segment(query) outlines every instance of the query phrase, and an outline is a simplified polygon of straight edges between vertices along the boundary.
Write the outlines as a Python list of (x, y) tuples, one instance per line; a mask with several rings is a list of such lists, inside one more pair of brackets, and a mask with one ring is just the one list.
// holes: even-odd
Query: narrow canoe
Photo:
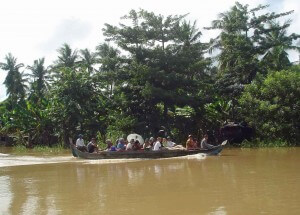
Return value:
[(136, 151), (121, 151), (123, 152), (115, 151), (102, 151), (97, 153), (93, 153), (83, 152), (77, 149), (75, 145), (71, 143), (70, 144), (71, 151), (74, 157), (78, 157), (84, 159), (118, 159), (139, 158), (153, 159), (164, 158), (177, 157), (197, 154), (199, 153), (203, 153), (209, 155), (218, 155), (222, 150), (225, 144), (218, 145), (211, 149), (199, 149), (195, 150), (177, 149), (165, 149), (158, 151), (146, 151), (142, 150)]

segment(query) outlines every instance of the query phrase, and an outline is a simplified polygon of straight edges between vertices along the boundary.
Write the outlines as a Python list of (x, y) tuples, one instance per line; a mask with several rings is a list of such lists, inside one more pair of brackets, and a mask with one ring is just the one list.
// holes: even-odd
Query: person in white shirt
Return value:
[(149, 141), (151, 149), (153, 149), (155, 142), (156, 142), (154, 137), (150, 137)]
[(214, 145), (208, 144), (208, 135), (206, 134), (205, 133), (204, 137), (201, 142), (201, 148), (206, 149), (210, 149), (216, 147)]
[(87, 151), (87, 148), (84, 143), (83, 136), (82, 134), (79, 134), (79, 137), (76, 141), (76, 148), (81, 151)]
[(171, 141), (171, 137), (169, 136), (168, 135), (166, 143), (166, 147), (175, 147), (176, 145), (177, 144)]
[(160, 137), (158, 137), (157, 140), (154, 145), (153, 150), (153, 151), (157, 151), (160, 150), (160, 149), (162, 145), (161, 144), (162, 138)]
[(129, 140), (131, 141), (126, 145), (126, 150), (132, 150), (134, 142), (134, 139)]

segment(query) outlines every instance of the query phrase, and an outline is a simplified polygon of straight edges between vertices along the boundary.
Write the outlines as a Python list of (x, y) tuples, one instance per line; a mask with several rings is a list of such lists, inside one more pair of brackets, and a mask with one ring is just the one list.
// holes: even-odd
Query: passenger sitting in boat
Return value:
[(186, 142), (186, 148), (187, 150), (194, 149), (198, 149), (197, 144), (194, 140), (191, 134), (190, 136), (189, 134), (188, 139)]
[(177, 145), (175, 143), (171, 141), (171, 137), (169, 135), (166, 139), (166, 141), (165, 146), (168, 147), (174, 147)]
[(82, 134), (79, 134), (78, 139), (76, 141), (76, 148), (81, 151), (86, 152), (87, 150), (87, 148), (84, 143), (83, 136)]
[(131, 139), (129, 143), (127, 144), (126, 149), (127, 150), (132, 150), (133, 148), (134, 143), (134, 139)]
[(87, 151), (90, 153), (98, 152), (98, 147), (96, 143), (96, 139), (94, 138), (93, 137), (89, 143), (88, 143), (87, 147)]
[(149, 142), (151, 148), (153, 148), (155, 143), (155, 138), (154, 137), (150, 137)]
[(147, 138), (146, 138), (142, 148), (145, 150), (150, 150), (151, 146), (150, 145), (149, 139)]
[(201, 142), (201, 148), (206, 149), (210, 149), (214, 147), (213, 145), (209, 144), (208, 143), (208, 134), (205, 134), (204, 137)]
[(157, 140), (154, 145), (153, 150), (153, 151), (157, 151), (161, 149), (160, 148), (162, 147), (161, 141), (162, 143), (162, 138), (160, 137), (158, 137)]
[(106, 151), (116, 151), (116, 147), (114, 146), (113, 145), (111, 140), (109, 138), (106, 142), (107, 146)]
[(123, 138), (120, 138), (117, 145), (117, 151), (122, 151), (126, 149), (126, 147), (125, 142)]
[(199, 147), (200, 149), (200, 142), (195, 138), (193, 138), (194, 141), (198, 149)]
[(136, 151), (141, 149), (141, 146), (138, 140), (136, 140), (133, 145), (132, 150)]
[(162, 138), (162, 145), (165, 146), (166, 146), (167, 142), (167, 139), (166, 138)]

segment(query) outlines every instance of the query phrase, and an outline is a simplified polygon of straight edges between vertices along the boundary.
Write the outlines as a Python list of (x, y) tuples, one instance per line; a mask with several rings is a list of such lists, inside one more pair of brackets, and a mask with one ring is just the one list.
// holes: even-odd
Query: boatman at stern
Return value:
[(86, 152), (87, 150), (87, 148), (84, 143), (83, 136), (82, 134), (79, 134), (78, 139), (76, 141), (76, 148), (81, 151)]

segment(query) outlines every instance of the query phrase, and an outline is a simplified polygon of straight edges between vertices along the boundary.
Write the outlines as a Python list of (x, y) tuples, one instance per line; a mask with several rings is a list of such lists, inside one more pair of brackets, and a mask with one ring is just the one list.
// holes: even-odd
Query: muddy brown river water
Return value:
[(160, 215), (187, 215), (191, 214), (226, 215), (284, 214), (295, 215), (300, 215), (300, 148), (258, 149), (225, 149), (220, 156), (207, 157), (203, 155), (198, 155), (172, 159), (150, 160), (117, 160), (87, 161), (74, 158), (68, 153), (57, 156), (40, 156), (34, 153), (29, 156), (11, 155), (7, 149), (0, 147), (0, 214), (95, 214), (149, 215), (155, 214)]

